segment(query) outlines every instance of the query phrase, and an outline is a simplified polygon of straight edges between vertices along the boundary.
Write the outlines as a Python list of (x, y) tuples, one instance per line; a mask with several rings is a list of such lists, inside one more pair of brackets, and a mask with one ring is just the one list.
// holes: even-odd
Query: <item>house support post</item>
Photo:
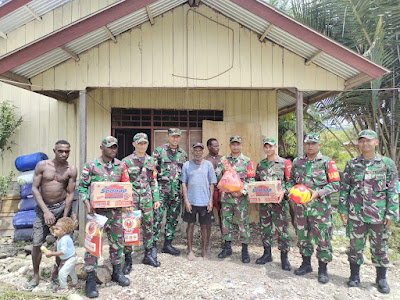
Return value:
[(296, 93), (296, 127), (297, 147), (297, 156), (302, 156), (303, 154), (303, 135), (304, 137), (303, 130), (303, 92), (297, 90)]
[[(79, 172), (80, 173), (86, 160), (87, 152), (87, 90), (83, 90), (79, 92)], [(82, 246), (84, 245), (84, 238), (86, 222), (86, 208), (83, 202), (78, 199), (78, 208), (79, 214), (78, 212), (79, 226), (79, 245)]]

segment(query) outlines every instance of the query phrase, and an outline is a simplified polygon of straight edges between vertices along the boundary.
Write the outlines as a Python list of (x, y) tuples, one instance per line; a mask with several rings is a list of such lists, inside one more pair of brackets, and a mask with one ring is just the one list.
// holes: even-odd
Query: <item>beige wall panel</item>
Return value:
[[(68, 116), (70, 122), (76, 126), (76, 114), (74, 110), (75, 105), (63, 103), (51, 98), (9, 85), (0, 82), (0, 100), (9, 100), (17, 109), (23, 118), (23, 123), (16, 135), (12, 139), (17, 144), (12, 147), (12, 151), (5, 152), (3, 157), (0, 161), (0, 175), (8, 174), (11, 169), (18, 173), (14, 166), (14, 162), (16, 157), (40, 151), (46, 153), (50, 158), (54, 157), (52, 150), (56, 141), (60, 139), (65, 139), (65, 136), (60, 136), (61, 127), (66, 133), (68, 130), (72, 148), (72, 152), (77, 152), (75, 142), (76, 138), (76, 130), (69, 129), (63, 122), (66, 118), (65, 117), (67, 109), (72, 109), (73, 113)], [(75, 165), (76, 157), (70, 157), (69, 161)]]
[(70, 24), (72, 20), (72, 10), (73, 2), (68, 2), (68, 3), (62, 6), (63, 15), (62, 18), (62, 22), (63, 26), (66, 26)]
[(46, 35), (53, 31), (54, 21), (54, 15), (53, 11), (50, 12), (42, 16), (42, 20), (40, 21), (37, 20), (33, 21), (35, 25), (35, 39), (37, 39)]
[(88, 86), (93, 86), (93, 84), (98, 82), (99, 78), (99, 48), (95, 46), (92, 50), (80, 55), (80, 58), (83, 59), (83, 57), (87, 57), (87, 66), (82, 66), (83, 69), (84, 67), (87, 71), (87, 76)]
[(284, 66), (283, 59), (283, 48), (275, 44), (272, 45), (273, 60), (271, 72), (272, 76), (272, 82), (274, 87), (283, 87), (284, 85), (284, 73), (283, 64)]
[(6, 54), (7, 50), (7, 39), (0, 38), (0, 55), (2, 55)]
[(53, 10), (53, 15), (54, 19), (53, 24), (53, 30), (57, 30), (63, 27), (63, 8), (62, 6)]
[(134, 28), (136, 29), (131, 30), (130, 34), (131, 40), (131, 47), (130, 51), (131, 55), (130, 64), (131, 70), (133, 73), (131, 76), (131, 85), (134, 87), (140, 87), (142, 84), (142, 62), (141, 57), (142, 47), (141, 30), (138, 28)]
[(26, 26), (22, 26), (7, 34), (8, 38), (7, 41), (8, 43), (7, 48), (7, 52), (12, 51), (22, 46), (26, 43)]
[(217, 14), (217, 22), (222, 25), (217, 26), (217, 37), (216, 35), (217, 43), (217, 54), (218, 74), (221, 74), (217, 77), (218, 87), (228, 83), (227, 86), (230, 86), (229, 79), (229, 71), (233, 64), (232, 60), (233, 56), (233, 31), (229, 27), (229, 19), (220, 14)]
[(262, 71), (261, 69), (262, 82), (262, 86), (266, 87), (270, 87), (273, 86), (273, 72), (271, 72), (273, 64), (273, 62), (272, 43), (266, 40), (262, 43), (261, 52), (262, 50), (261, 57), (261, 63)]
[(262, 49), (263, 43), (260, 43), (258, 36), (254, 34), (251, 34), (250, 39), (250, 45), (251, 49), (250, 53), (251, 59), (251, 86), (254, 88), (261, 87), (263, 86), (262, 79)]
[[(54, 90), (55, 86), (54, 85), (54, 69), (48, 69), (42, 73), (43, 75), (43, 82), (42, 81), (43, 89), (48, 90)], [(45, 85), (43, 85), (43, 84), (44, 81)]]
[[(71, 69), (71, 74), (75, 74), (75, 78), (76, 82), (75, 86), (80, 86), (87, 87), (88, 85), (88, 70), (91, 66), (89, 63), (89, 56), (86, 52), (85, 54), (87, 55), (83, 55), (79, 56), (79, 60), (78, 62), (74, 61), (76, 60), (70, 59), (72, 68)], [(79, 70), (79, 72), (76, 71)], [(83, 87), (82, 90), (84, 89)]]
[(294, 54), (285, 49), (283, 51), (283, 70), (284, 74), (283, 81), (283, 86), (286, 87), (294, 87), (295, 85), (295, 78), (294, 59)]
[(34, 40), (35, 36), (34, 37), (35, 27), (34, 22), (29, 22), (29, 23), (25, 25), (25, 42), (28, 43), (32, 42)]
[[(189, 10), (189, 5), (183, 5), (155, 19), (155, 25), (151, 26), (149, 21), (118, 36), (116, 45), (110, 40), (80, 55), (83, 61), (76, 63), (70, 60), (62, 64), (74, 68), (74, 73), (67, 68), (62, 72), (55, 72), (55, 88), (62, 90), (80, 90), (86, 87), (120, 87), (197, 88), (270, 88), (295, 87), (301, 90), (314, 90), (339, 89), (343, 86), (343, 80), (335, 76), (320, 68), (315, 68), (316, 73), (309, 72), (310, 68), (304, 66), (304, 59), (268, 41), (264, 43), (259, 42), (257, 34), (242, 26), (218, 14), (203, 4), (197, 9), (198, 13)], [(95, 70), (86, 85), (85, 80), (77, 79), (67, 80), (58, 77), (85, 75), (97, 59), (97, 66), (93, 66)], [(227, 73), (210, 79), (230, 68), (232, 50), (234, 54), (234, 66)], [(79, 5), (72, 4), (71, 14), (81, 14)], [(186, 28), (186, 12), (189, 18)], [(185, 79), (187, 75), (196, 79)], [(187, 70), (186, 66), (186, 58), (189, 62)], [(89, 56), (85, 64), (85, 55)], [(183, 78), (171, 75), (173, 74), (185, 77)], [(217, 25), (213, 20), (222, 23)], [(230, 29), (223, 26), (228, 24)], [(186, 42), (186, 29), (188, 37)]]
[(110, 84), (110, 42), (106, 42), (101, 44), (98, 47), (98, 54), (99, 52), (98, 59), (99, 72), (98, 79), (99, 77), (97, 84), (92, 85), (96, 87), (99, 86), (109, 86)]
[(241, 72), (240, 56), (239, 47), (240, 43), (239, 32), (241, 25), (238, 23), (231, 20), (229, 20), (229, 29), (230, 27), (233, 31), (233, 35), (229, 35), (229, 43), (231, 46), (231, 40), (232, 38), (233, 50), (233, 65), (232, 69), (228, 72), (229, 76), (229, 86), (233, 88), (241, 86), (240, 76)]
[[(173, 70), (172, 74), (180, 76), (186, 76), (186, 67), (185, 69), (186, 61), (186, 45), (184, 41), (184, 38), (186, 30), (186, 16), (187, 6), (179, 6), (173, 10)], [(174, 76), (173, 80), (174, 84), (174, 87), (182, 87), (187, 85), (186, 79), (180, 77)]]
[(152, 52), (152, 71), (151, 69), (152, 75), (152, 86), (160, 87), (164, 85), (163, 80), (163, 75), (164, 71), (163, 66), (163, 37), (162, 32), (163, 34), (163, 17), (161, 16), (154, 25), (151, 25), (151, 30), (156, 33), (151, 36), (152, 40), (152, 44), (151, 48)]
[(165, 13), (160, 21), (162, 21), (162, 60), (161, 62), (163, 71), (161, 75), (162, 75), (162, 86), (173, 86), (173, 80), (174, 80), (172, 75), (173, 71), (173, 56), (173, 13), (174, 12), (170, 11)]
[(239, 32), (239, 37), (240, 41), (239, 45), (240, 65), (240, 86), (246, 86), (250, 87), (251, 85), (251, 46), (250, 39), (252, 34), (248, 29), (244, 27), (240, 27)]

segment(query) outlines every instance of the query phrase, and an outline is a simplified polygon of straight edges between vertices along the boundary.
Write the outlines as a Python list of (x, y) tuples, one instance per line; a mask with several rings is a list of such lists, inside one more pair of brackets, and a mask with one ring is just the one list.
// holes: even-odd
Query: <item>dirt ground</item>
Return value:
[[(181, 224), (173, 245), (183, 252), (177, 257), (160, 253), (162, 245), (158, 247), (158, 257), (162, 267), (156, 268), (142, 264), (143, 252), (142, 247), (137, 247), (133, 256), (134, 264), (132, 272), (128, 276), (131, 281), (131, 286), (123, 288), (113, 283), (109, 283), (99, 286), (100, 299), (175, 299), (314, 299), (334, 299), (338, 300), (355, 299), (400, 299), (400, 261), (393, 261), (387, 275), (392, 292), (388, 295), (379, 294), (375, 286), (375, 269), (368, 259), (361, 269), (361, 284), (359, 288), (348, 288), (346, 282), (349, 276), (349, 267), (345, 253), (347, 245), (337, 243), (334, 236), (334, 260), (327, 266), (331, 281), (324, 285), (318, 283), (317, 278), (318, 262), (314, 256), (312, 260), (313, 272), (302, 276), (294, 276), (293, 270), (301, 264), (301, 258), (295, 245), (296, 239), (292, 229), (291, 233), (293, 246), (289, 256), (292, 267), (292, 271), (283, 271), (280, 266), (280, 256), (277, 247), (273, 247), (273, 262), (262, 265), (255, 264), (255, 259), (262, 255), (263, 250), (257, 225), (251, 225), (252, 242), (249, 246), (251, 260), (250, 264), (243, 264), (240, 260), (241, 245), (237, 242), (233, 243), (233, 256), (221, 261), (217, 256), (221, 249), (221, 241), (218, 225), (213, 225), (211, 260), (205, 261), (200, 256), (200, 229), (196, 225), (194, 249), (198, 257), (196, 261), (188, 261), (186, 257), (186, 248), (185, 227)], [(0, 259), (0, 285), (12, 290), (18, 290), (26, 281), (32, 271), (30, 256), (17, 251), (17, 256)], [(53, 263), (51, 259), (44, 258), (41, 267), (44, 277), (39, 286), (33, 290), (33, 294), (38, 293), (38, 299), (42, 299), (40, 295), (50, 293), (52, 286), (49, 279), (49, 274)], [(104, 258), (99, 263), (110, 266), (107, 256), (108, 249), (105, 245)], [(80, 258), (79, 262), (83, 261), (84, 248), (76, 248)], [(86, 299), (83, 295), (83, 289), (75, 292)]]

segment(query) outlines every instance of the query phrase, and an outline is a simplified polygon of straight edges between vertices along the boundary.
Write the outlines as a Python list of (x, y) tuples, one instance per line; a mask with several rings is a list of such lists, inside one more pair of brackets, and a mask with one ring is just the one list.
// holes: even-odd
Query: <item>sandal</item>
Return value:
[(60, 294), (65, 295), (69, 293), (70, 292), (68, 288), (67, 287), (65, 288), (60, 288), (57, 290), (57, 294)]
[(31, 291), (39, 285), (35, 282), (26, 282), (26, 284), (21, 288), (25, 291)]

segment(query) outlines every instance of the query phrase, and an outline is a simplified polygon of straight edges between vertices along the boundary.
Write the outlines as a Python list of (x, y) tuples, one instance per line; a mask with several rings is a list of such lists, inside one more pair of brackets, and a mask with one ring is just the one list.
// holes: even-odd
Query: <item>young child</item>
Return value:
[(59, 219), (55, 226), (53, 226), (53, 231), (54, 235), (58, 237), (57, 246), (57, 252), (49, 251), (46, 253), (46, 257), (59, 256), (61, 260), (61, 267), (58, 274), (60, 287), (58, 291), (60, 293), (64, 293), (68, 292), (67, 281), (68, 274), (70, 275), (72, 280), (72, 287), (78, 287), (78, 280), (77, 275), (75, 271), (75, 267), (77, 260), (77, 256), (72, 239), (70, 235), (74, 229), (74, 223), (72, 219), (67, 217), (62, 217), (64, 218)]

